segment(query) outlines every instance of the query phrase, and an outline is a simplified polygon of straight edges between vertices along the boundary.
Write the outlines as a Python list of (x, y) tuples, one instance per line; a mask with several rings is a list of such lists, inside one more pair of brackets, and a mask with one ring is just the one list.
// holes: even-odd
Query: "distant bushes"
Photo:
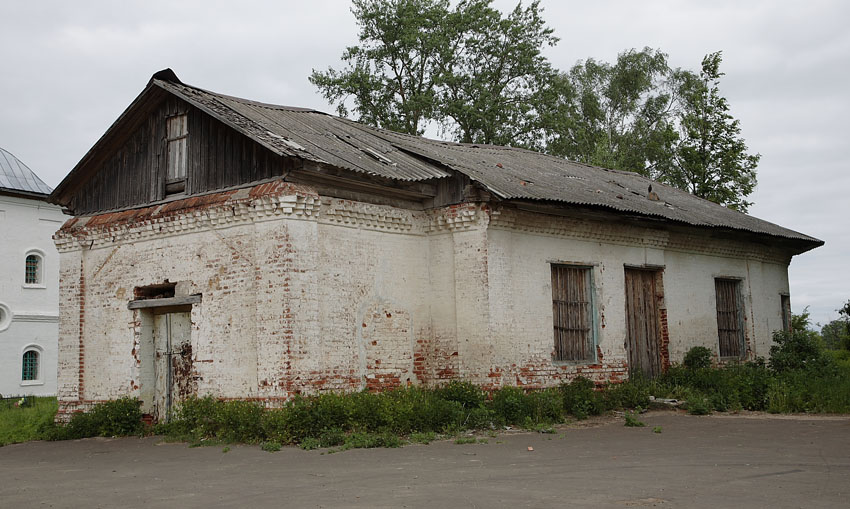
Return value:
[(710, 359), (705, 356), (707, 350), (696, 346), (686, 354), (683, 365), (673, 367), (650, 383), (650, 390), (654, 396), (675, 398), (686, 401), (690, 413), (703, 414), (711, 411), (758, 410), (776, 413), (850, 413), (850, 355), (839, 351), (827, 351), (806, 329), (793, 332), (778, 331), (774, 333), (774, 344), (770, 350), (770, 360), (766, 363), (763, 359), (716, 368), (710, 368)]

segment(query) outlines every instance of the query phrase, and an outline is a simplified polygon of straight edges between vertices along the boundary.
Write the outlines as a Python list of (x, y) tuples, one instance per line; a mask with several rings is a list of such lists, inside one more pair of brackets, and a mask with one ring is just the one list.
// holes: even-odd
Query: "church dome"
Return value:
[(46, 195), (51, 193), (52, 189), (46, 184), (31, 170), (21, 161), (11, 153), (0, 147), (0, 190)]

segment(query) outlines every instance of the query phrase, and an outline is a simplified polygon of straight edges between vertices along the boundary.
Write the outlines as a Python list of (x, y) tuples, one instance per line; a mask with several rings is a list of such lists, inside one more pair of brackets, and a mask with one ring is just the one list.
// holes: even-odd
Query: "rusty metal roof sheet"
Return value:
[(25, 164), (12, 154), (0, 147), (0, 189), (43, 195), (49, 195), (53, 190), (46, 184), (29, 168)]

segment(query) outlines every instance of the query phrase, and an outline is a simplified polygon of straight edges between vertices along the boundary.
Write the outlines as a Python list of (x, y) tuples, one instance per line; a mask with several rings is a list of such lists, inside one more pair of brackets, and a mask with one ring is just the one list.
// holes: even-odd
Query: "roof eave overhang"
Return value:
[(41, 193), (29, 191), (15, 189), (5, 188), (0, 188), (0, 195), (12, 196), (30, 199), (35, 199), (43, 201), (47, 201), (49, 195), (46, 193)]
[(803, 235), (797, 238), (728, 227), (692, 224), (659, 216), (653, 216), (636, 213), (626, 212), (619, 209), (602, 205), (573, 204), (566, 202), (547, 200), (508, 198), (504, 202), (532, 212), (537, 212), (553, 214), (560, 210), (564, 215), (578, 212), (589, 217), (608, 218), (613, 215), (619, 218), (662, 226), (704, 230), (708, 230), (717, 235), (728, 235), (774, 246), (788, 253), (789, 257), (798, 255), (824, 245), (825, 241)]

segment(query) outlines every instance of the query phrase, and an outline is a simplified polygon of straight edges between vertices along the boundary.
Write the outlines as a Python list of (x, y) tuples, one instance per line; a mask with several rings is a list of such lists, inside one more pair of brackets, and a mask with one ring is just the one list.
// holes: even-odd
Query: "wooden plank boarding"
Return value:
[(563, 265), (552, 265), (552, 272), (554, 346), (555, 350), (555, 361), (590, 361), (594, 358), (591, 308), (592, 304), (591, 300), (590, 269), (583, 267), (575, 267)]
[(715, 279), (717, 320), (718, 326), (719, 352), (721, 358), (732, 357), (741, 357), (743, 352), (743, 330), (739, 294), (739, 280), (723, 279)]
[(627, 336), (626, 341), (629, 358), (629, 366), (632, 371), (639, 371), (648, 377), (653, 377), (661, 373), (660, 347), (660, 315), (658, 305), (658, 294), (656, 286), (657, 271), (649, 270), (625, 268), (625, 281), (627, 328)]

